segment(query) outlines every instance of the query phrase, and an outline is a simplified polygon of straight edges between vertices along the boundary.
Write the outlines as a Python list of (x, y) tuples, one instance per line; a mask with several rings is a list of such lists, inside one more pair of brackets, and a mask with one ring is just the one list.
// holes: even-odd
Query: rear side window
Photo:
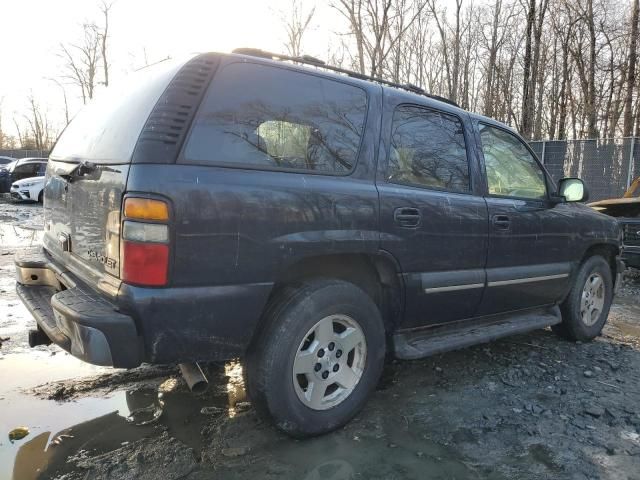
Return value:
[(333, 174), (347, 174), (355, 165), (364, 127), (367, 108), (367, 96), (362, 89), (336, 81), (280, 68), (246, 63), (235, 63), (227, 66), (214, 77), (194, 122), (184, 153), (184, 160), (189, 163), (255, 167), (269, 169), (305, 170)]
[(458, 117), (446, 113), (415, 106), (399, 106), (394, 113), (392, 124), (391, 144), (388, 167), (388, 180), (392, 182), (450, 191), (470, 191), (469, 169), (462, 123)]

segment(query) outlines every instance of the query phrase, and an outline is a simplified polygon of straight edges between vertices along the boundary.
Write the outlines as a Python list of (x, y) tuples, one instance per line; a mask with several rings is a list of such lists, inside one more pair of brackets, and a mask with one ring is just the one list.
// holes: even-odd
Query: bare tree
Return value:
[(367, 73), (372, 76), (381, 76), (387, 67), (386, 63), (390, 54), (409, 28), (422, 12), (425, 5), (424, 0), (415, 0), (411, 2), (404, 0), (336, 0), (330, 4), (348, 20), (351, 35), (355, 38), (357, 57), (354, 62), (361, 74)]
[(304, 35), (308, 28), (312, 20), (315, 13), (315, 6), (308, 11), (304, 11), (301, 0), (292, 0), (288, 14), (283, 14), (282, 19), (286, 30), (287, 36), (285, 47), (289, 55), (296, 57), (303, 55), (302, 42)]
[(97, 82), (97, 78), (99, 63), (101, 59), (100, 48), (101, 43), (100, 34), (98, 30), (94, 24), (85, 23), (83, 26), (83, 35), (80, 43), (66, 45), (60, 44), (60, 55), (65, 62), (65, 68), (66, 72), (64, 77), (80, 88), (82, 100), (84, 104), (93, 97)]
[(113, 2), (107, 2), (106, 0), (102, 0), (100, 6), (100, 10), (103, 16), (103, 23), (102, 30), (97, 32), (100, 43), (100, 51), (103, 68), (103, 83), (106, 88), (109, 84), (109, 72), (108, 49), (109, 25), (109, 17), (110, 11), (113, 5)]
[[(631, 22), (631, 29), (627, 72), (627, 83), (624, 107), (624, 113), (623, 136), (631, 136), (633, 129), (633, 91), (635, 86), (636, 80), (637, 46), (637, 40), (639, 32), (640, 0), (635, 0), (633, 4), (633, 10)], [(640, 103), (640, 99), (637, 101)]]
[(32, 140), (34, 144), (34, 148), (40, 150), (48, 150), (51, 146), (53, 136), (51, 131), (51, 127), (46, 112), (45, 113), (31, 92), (27, 99), (28, 105), (28, 113), (24, 117), (29, 129), (29, 136)]

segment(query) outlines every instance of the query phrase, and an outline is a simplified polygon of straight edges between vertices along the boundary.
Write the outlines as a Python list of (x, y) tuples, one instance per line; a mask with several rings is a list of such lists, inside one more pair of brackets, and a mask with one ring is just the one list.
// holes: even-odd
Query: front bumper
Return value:
[(626, 265), (622, 256), (616, 256), (615, 260), (616, 262), (616, 275), (614, 289), (614, 295), (617, 295), (622, 285), (623, 281), (623, 275), (626, 268)]
[(625, 246), (623, 251), (622, 258), (625, 264), (628, 266), (640, 269), (640, 247), (636, 246), (630, 246), (632, 247)]
[(17, 283), (16, 287), (18, 295), (35, 318), (39, 328), (56, 344), (73, 355), (91, 364), (128, 368), (136, 367), (142, 362), (143, 354), (142, 341), (132, 317), (119, 312), (116, 306), (52, 262), (40, 247), (17, 254), (15, 260)]
[(12, 199), (17, 200), (31, 200), (30, 192), (27, 190), (23, 190), (21, 191), (17, 189), (12, 188), (10, 192)]

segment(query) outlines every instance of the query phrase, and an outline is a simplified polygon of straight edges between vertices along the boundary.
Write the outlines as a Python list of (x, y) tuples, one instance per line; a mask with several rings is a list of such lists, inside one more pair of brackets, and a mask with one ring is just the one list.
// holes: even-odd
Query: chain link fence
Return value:
[(634, 178), (640, 175), (640, 138), (639, 137), (618, 138), (585, 140), (536, 141), (529, 143), (556, 182), (563, 177), (579, 177), (585, 182), (589, 190), (589, 200), (593, 201), (622, 196)]
[(35, 157), (42, 158), (46, 158), (50, 155), (48, 150), (32, 150), (10, 149), (0, 149), (0, 156), (4, 156), (11, 157), (17, 159)]

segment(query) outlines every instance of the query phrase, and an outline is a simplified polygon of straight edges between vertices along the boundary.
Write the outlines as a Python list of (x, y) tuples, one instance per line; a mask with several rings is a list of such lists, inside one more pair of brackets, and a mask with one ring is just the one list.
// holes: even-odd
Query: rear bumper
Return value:
[(16, 290), (19, 296), (36, 320), (39, 328), (56, 344), (73, 355), (87, 362), (98, 365), (131, 368), (139, 365), (143, 360), (142, 342), (133, 319), (119, 312), (117, 307), (85, 285), (70, 277), (49, 260), (41, 248), (27, 250), (17, 255), (15, 261), (17, 280)]
[(78, 358), (93, 364), (127, 368), (132, 368), (143, 362), (164, 363), (199, 361), (220, 361), (243, 356), (252, 338), (273, 285), (269, 283), (194, 287), (146, 288), (121, 283), (116, 302), (98, 293), (50, 258), (41, 247), (17, 255), (15, 259), (18, 295), (35, 318), (40, 329), (55, 343)]

